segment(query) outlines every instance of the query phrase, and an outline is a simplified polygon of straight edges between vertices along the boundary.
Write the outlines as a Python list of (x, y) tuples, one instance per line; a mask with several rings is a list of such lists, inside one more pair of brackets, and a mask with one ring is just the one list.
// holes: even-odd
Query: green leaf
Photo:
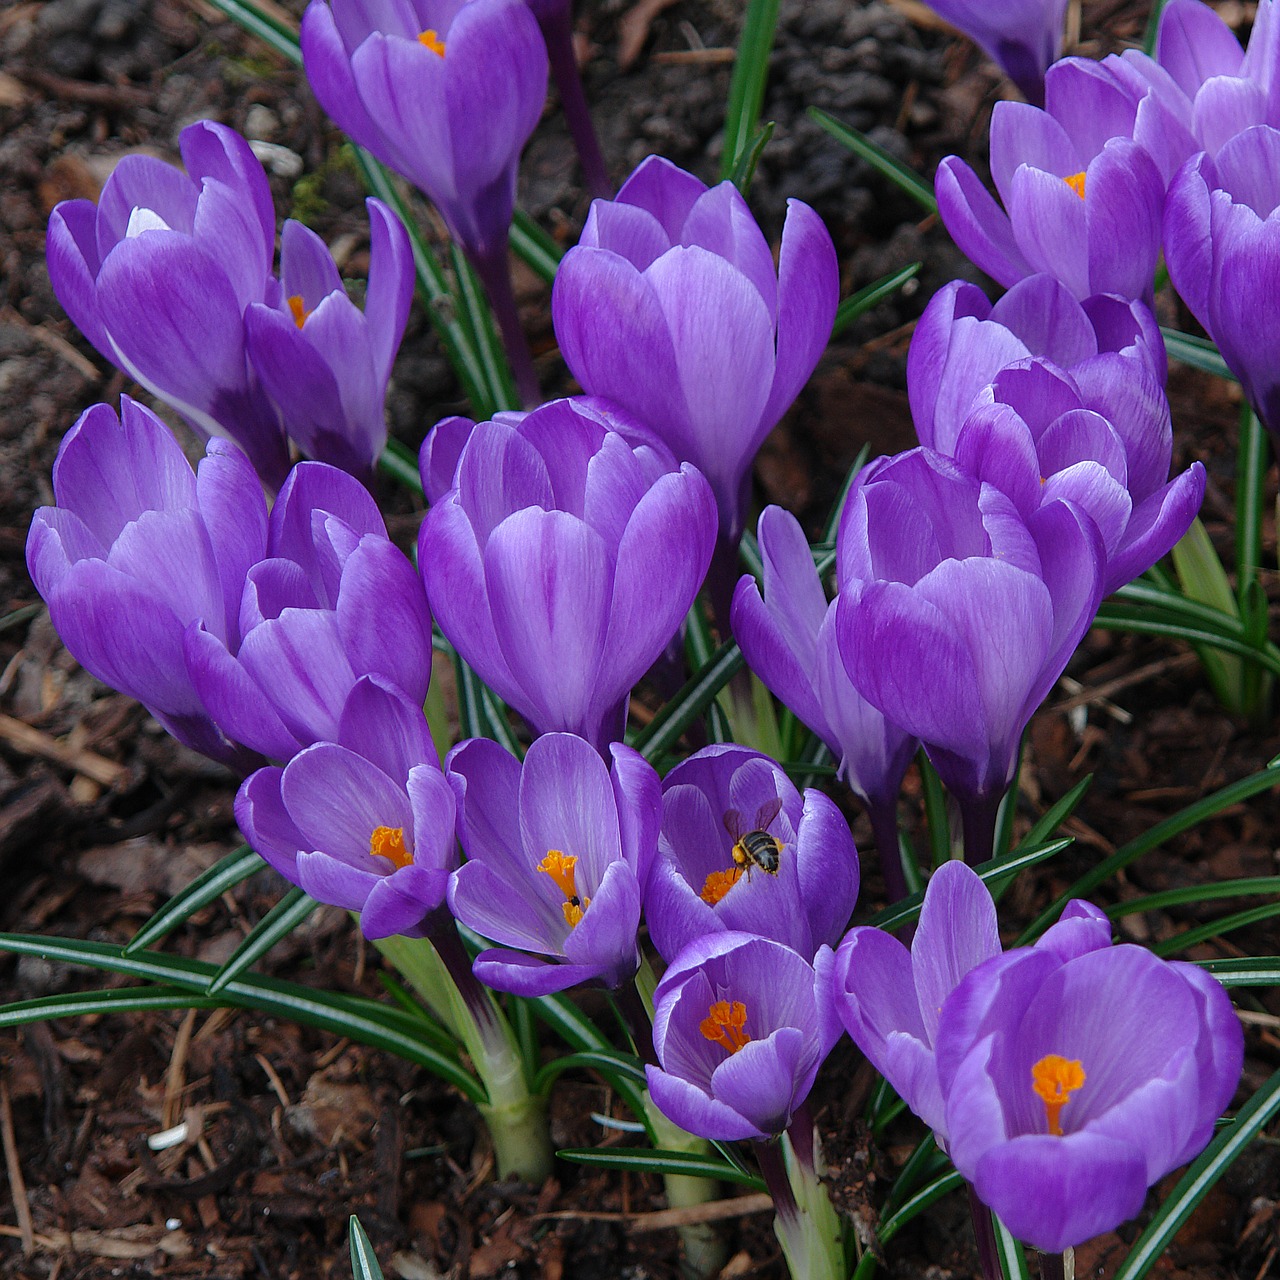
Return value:
[(1225, 988), (1280, 985), (1280, 956), (1204, 960), (1194, 962), (1214, 976)]
[(1159, 31), (1160, 20), (1168, 0), (1155, 0), (1152, 5), (1144, 35), (1143, 44), (1143, 50), (1150, 57), (1155, 57)]
[(243, 972), (251, 968), (256, 961), (308, 918), (320, 904), (306, 894), (302, 889), (296, 887), (289, 890), (285, 895), (251, 931), (210, 981), (207, 991), (209, 995), (216, 995)]
[(996, 1250), (1004, 1280), (1030, 1280), (1025, 1254), (1020, 1244), (1011, 1234), (996, 1214), (992, 1212), (991, 1216), (995, 1239)]
[(742, 1170), (718, 1156), (705, 1155), (658, 1149), (616, 1148), (570, 1148), (557, 1151), (557, 1156), (569, 1162), (595, 1167), (616, 1169), (667, 1176), (675, 1175), (706, 1178), (749, 1186), (760, 1191), (766, 1189), (763, 1180)]
[(417, 459), (409, 448), (396, 438), (389, 438), (378, 460), (378, 469), (397, 483), (419, 496), (424, 495)]
[(1151, 948), (1156, 955), (1164, 957), (1176, 954), (1208, 939), (1225, 935), (1237, 929), (1272, 918), (1280, 916), (1280, 901), (1268, 904), (1223, 917), (1215, 921), (1193, 928), (1155, 945)]
[(937, 203), (932, 187), (910, 168), (864, 134), (817, 107), (809, 107), (807, 113), (818, 125), (844, 145), (857, 154), (873, 168), (886, 177), (931, 214), (937, 213)]
[(1246, 878), (1187, 886), (1182, 888), (1154, 893), (1106, 907), (1106, 914), (1112, 919), (1140, 912), (1163, 909), (1172, 906), (1198, 903), (1224, 898), (1280, 893), (1280, 876)]
[(1274, 674), (1280, 674), (1280, 657), (1273, 651), (1274, 645), (1261, 650), (1242, 639), (1237, 639), (1198, 627), (1162, 621), (1153, 617), (1148, 613), (1135, 611), (1114, 603), (1104, 603), (1097, 612), (1094, 624), (1097, 628), (1185, 640), (1194, 646), (1207, 646), (1257, 662)]
[(455, 669), (455, 683), (458, 700), (460, 728), (463, 738), (488, 737), (498, 742), (514, 755), (520, 757), (519, 743), (503, 710), (503, 706), (460, 655), (450, 647)]
[(210, 0), (214, 7), (236, 22), (250, 34), (261, 40), (294, 64), (302, 65), (302, 58), (296, 27), (249, 0)]
[(592, 1070), (604, 1076), (612, 1085), (619, 1076), (642, 1088), (646, 1088), (646, 1076), (638, 1058), (631, 1054), (625, 1054), (615, 1051), (585, 1050), (556, 1058), (541, 1068), (534, 1077), (532, 1092), (545, 1093), (556, 1079), (566, 1071), (575, 1069)]
[(936, 772), (922, 748), (917, 753), (917, 765), (920, 776), (932, 865), (936, 869), (950, 858), (951, 851), (950, 826), (944, 789)]
[[(360, 997), (318, 990), (256, 974), (247, 974), (231, 981), (217, 997), (219, 1005), (256, 1009), (355, 1039), (417, 1063), (459, 1089), (475, 1103), (486, 1100), (482, 1086), (453, 1058), (423, 1043), (422, 1024), (396, 1008)], [(0, 934), (0, 951), (39, 956), (43, 959), (95, 968), (190, 991), (203, 1008), (208, 984), (217, 971), (215, 966), (192, 959), (149, 952), (126, 954), (122, 949), (101, 943), (36, 935)]]
[(383, 1274), (376, 1258), (370, 1241), (356, 1215), (351, 1215), (349, 1222), (349, 1246), (353, 1280), (383, 1280)]
[(455, 241), (448, 248), (456, 286), (455, 296), (460, 306), (459, 317), (471, 337), (484, 374), (489, 402), (500, 410), (520, 409), (521, 403), (504, 349), (498, 333), (487, 295), (470, 262)]
[(1139, 1280), (1150, 1272), (1180, 1228), (1211, 1189), (1250, 1142), (1259, 1135), (1280, 1107), (1280, 1074), (1278, 1070), (1247, 1102), (1228, 1125), (1217, 1133), (1205, 1150), (1186, 1172), (1136, 1242), (1114, 1276), (1114, 1280)]
[(870, 454), (870, 444), (865, 442), (860, 449), (846, 475), (839, 494), (828, 516), (823, 532), (823, 543), (832, 549), (833, 555), (840, 522), (849, 493), (860, 470), (865, 466)]
[(651, 761), (674, 749), (682, 734), (696, 720), (742, 665), (744, 659), (736, 643), (731, 641), (720, 646), (708, 661), (635, 737), (633, 747)]
[(1045, 814), (1035, 823), (1017, 847), (1017, 851), (1040, 844), (1049, 839), (1058, 829), (1061, 824), (1072, 814), (1091, 786), (1094, 775), (1088, 774), (1063, 797), (1047, 810)]
[(919, 274), (923, 266), (922, 262), (914, 262), (899, 270), (889, 274), (855, 292), (839, 304), (833, 324), (832, 337), (836, 336), (863, 314), (873, 308), (886, 298), (891, 296), (910, 280)]
[(881, 1218), (890, 1216), (909, 1193), (924, 1179), (937, 1175), (950, 1166), (949, 1160), (938, 1148), (934, 1136), (931, 1131), (919, 1142), (892, 1185), (881, 1209)]
[(964, 1180), (957, 1171), (952, 1169), (938, 1175), (913, 1195), (891, 1215), (882, 1219), (877, 1234), (880, 1244), (887, 1244), (900, 1230), (932, 1204), (964, 1186)]
[(151, 946), (207, 905), (267, 865), (263, 859), (246, 844), (225, 856), (172, 897), (143, 925), (124, 948), (125, 955)]
[(516, 209), (510, 234), (510, 244), (516, 255), (548, 284), (552, 283), (564, 252), (556, 241), (523, 210)]
[(1169, 357), (1184, 364), (1232, 381), (1237, 380), (1212, 342), (1199, 336), (1188, 335), (1163, 326), (1161, 330)]
[(154, 986), (146, 988), (116, 988), (84, 992), (63, 993), (15, 1003), (0, 1007), (0, 1028), (56, 1019), (92, 1015), (129, 1013), (180, 1008), (217, 1008), (223, 1003), (213, 998), (195, 995), (185, 989), (169, 986)]
[(756, 130), (767, 81), (769, 59), (774, 40), (781, 0), (748, 0), (732, 76), (726, 114), (720, 176), (722, 180), (732, 177)]
[(776, 125), (771, 121), (764, 124), (755, 134), (750, 143), (743, 151), (739, 157), (730, 176), (732, 182), (745, 197), (748, 192), (762, 152), (772, 138)]

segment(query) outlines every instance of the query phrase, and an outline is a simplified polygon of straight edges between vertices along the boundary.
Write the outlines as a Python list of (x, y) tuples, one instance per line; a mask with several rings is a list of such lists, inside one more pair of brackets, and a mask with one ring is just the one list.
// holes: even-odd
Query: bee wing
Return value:
[(762, 804), (757, 811), (755, 828), (766, 831), (780, 812), (783, 803), (781, 798), (775, 798)]
[(731, 808), (726, 810), (723, 816), (723, 823), (726, 830), (732, 840), (738, 841), (743, 833), (740, 810)]

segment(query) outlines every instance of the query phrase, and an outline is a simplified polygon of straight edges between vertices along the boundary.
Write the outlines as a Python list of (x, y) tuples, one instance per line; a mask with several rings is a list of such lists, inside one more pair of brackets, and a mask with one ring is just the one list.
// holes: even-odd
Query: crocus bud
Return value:
[(179, 142), (187, 174), (155, 158), (139, 155), (124, 157), (105, 184), (99, 204), (79, 199), (58, 204), (50, 218), (47, 253), (51, 285), (69, 316), (104, 356), (176, 410), (202, 437), (228, 436), (244, 450), (267, 485), (279, 486), (289, 465), (285, 439), (278, 413), (246, 360), (244, 311), (252, 303), (276, 304), (279, 286), (272, 274), (276, 219), (266, 174), (243, 138), (222, 125), (202, 120), (183, 130)]

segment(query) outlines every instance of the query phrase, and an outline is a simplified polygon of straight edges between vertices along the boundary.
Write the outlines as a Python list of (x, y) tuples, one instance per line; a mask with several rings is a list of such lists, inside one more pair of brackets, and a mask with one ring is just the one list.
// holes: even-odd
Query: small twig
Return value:
[(656, 64), (673, 64), (714, 65), (732, 63), (736, 58), (736, 49), (724, 47), (698, 49), (663, 51), (654, 53), (650, 58), (650, 62)]
[(1064, 712), (1095, 702), (1100, 702), (1125, 689), (1161, 675), (1180, 671), (1198, 664), (1200, 659), (1193, 652), (1171, 656), (1145, 665), (1093, 688), (1081, 685), (1079, 691), (1067, 699), (1050, 707), (1049, 711)]
[(187, 1058), (197, 1013), (193, 1007), (185, 1015), (176, 1035), (165, 1079), (165, 1089), (162, 1107), (162, 1128), (167, 1129), (173, 1128), (182, 1116), (182, 1095), (185, 1087)]
[(48, 734), (16, 718), (0, 713), (0, 738), (22, 753), (41, 757), (69, 767), (98, 783), (109, 788), (121, 785), (129, 778), (129, 769), (89, 750), (77, 750), (59, 741)]
[(19, 326), (35, 340), (59, 356), (87, 381), (98, 382), (102, 379), (102, 372), (68, 341), (59, 334), (42, 324), (34, 325), (12, 307), (5, 307), (0, 313), (0, 317), (5, 323)]
[(615, 1222), (623, 1225), (629, 1233), (637, 1234), (723, 1220), (771, 1211), (774, 1206), (773, 1198), (766, 1193), (753, 1193), (737, 1197), (717, 1200), (675, 1209), (669, 1209), (639, 1214), (566, 1210), (534, 1214), (535, 1219)]
[(3, 1143), (4, 1158), (24, 1254), (30, 1256), (35, 1246), (33, 1226), (27, 1193), (16, 1146), (10, 1097), (6, 1081), (0, 1079), (0, 1137)]
[(288, 1109), (292, 1104), (287, 1092), (279, 1076), (267, 1058), (261, 1053), (255, 1053), (255, 1059), (262, 1068), (267, 1076), (273, 1090), (283, 1106)]
[(72, 80), (41, 69), (29, 68), (17, 68), (16, 73), (19, 77), (44, 89), (56, 98), (99, 106), (122, 108), (137, 108), (148, 104), (153, 100), (149, 91), (130, 85), (111, 85)]

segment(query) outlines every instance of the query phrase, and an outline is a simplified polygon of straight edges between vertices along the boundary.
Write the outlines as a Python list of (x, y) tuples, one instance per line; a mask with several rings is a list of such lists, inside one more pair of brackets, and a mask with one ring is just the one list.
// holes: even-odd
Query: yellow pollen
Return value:
[(562, 908), (566, 922), (572, 928), (579, 923), (591, 902), (591, 898), (580, 898), (576, 889), (575, 878), (576, 856), (566, 855), (558, 850), (549, 850), (545, 858), (538, 865), (537, 870), (549, 875), (565, 898)]
[(745, 1046), (752, 1039), (744, 1031), (747, 1012), (745, 1004), (738, 1001), (731, 1002), (722, 1000), (710, 1005), (708, 1017), (701, 1021), (699, 1028), (702, 1035), (711, 1042), (719, 1044), (732, 1055)]
[(1063, 181), (1083, 200), (1085, 196), (1086, 172), (1082, 171), (1075, 174), (1064, 177)]
[(705, 902), (713, 906), (720, 902), (743, 875), (743, 867), (734, 866), (728, 869), (712, 872), (707, 876), (699, 896)]
[(411, 865), (413, 860), (412, 853), (405, 847), (403, 829), (379, 826), (372, 833), (370, 839), (370, 853), (374, 856), (386, 858), (398, 869)]
[(1051, 1135), (1062, 1136), (1060, 1113), (1072, 1094), (1084, 1085), (1086, 1077), (1080, 1060), (1069, 1060), (1053, 1053), (1040, 1059), (1032, 1068), (1032, 1087), (1045, 1104), (1048, 1130)]
[(286, 300), (296, 326), (301, 329), (311, 312), (305, 308), (303, 298), (299, 295), (293, 295)]
[(442, 58), (445, 56), (445, 45), (434, 29), (426, 29), (418, 35), (419, 42)]

